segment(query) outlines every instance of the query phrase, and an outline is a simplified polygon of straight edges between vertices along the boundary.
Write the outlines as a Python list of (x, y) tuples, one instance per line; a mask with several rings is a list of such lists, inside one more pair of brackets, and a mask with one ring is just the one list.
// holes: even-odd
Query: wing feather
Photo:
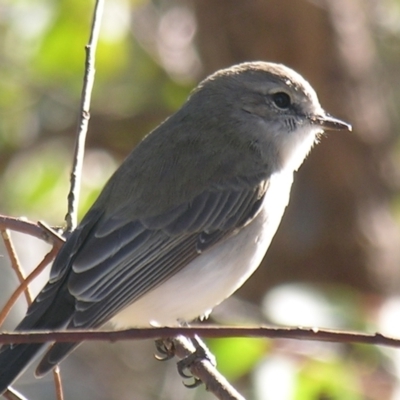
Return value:
[[(76, 299), (76, 311), (71, 322), (71, 326), (78, 327), (93, 326), (106, 321), (123, 308), (176, 273), (201, 253), (231, 234), (248, 220), (248, 215), (254, 216), (254, 208), (266, 192), (261, 187), (247, 188), (240, 190), (229, 190), (225, 192), (207, 191), (195, 198), (191, 203), (167, 212), (168, 216), (162, 216), (136, 220), (123, 225), (114, 217), (118, 232), (112, 231), (109, 218), (105, 223), (107, 226), (104, 230), (101, 222), (96, 226), (96, 235), (91, 235), (77, 254), (68, 282), (69, 291)], [(108, 257), (104, 256), (103, 245), (108, 251)], [(170, 219), (170, 215), (174, 215), (175, 220)], [(92, 268), (85, 268), (89, 263)]]
[[(228, 187), (224, 190), (207, 190), (200, 194), (189, 203), (177, 206), (161, 215), (127, 221), (123, 214), (106, 215), (92, 209), (82, 222), (80, 226), (61, 250), (49, 283), (44, 288), (30, 308), (27, 316), (20, 328), (29, 327), (33, 320), (41, 320), (49, 313), (57, 313), (56, 306), (62, 308), (68, 315), (58, 316), (60, 327), (63, 321), (70, 327), (93, 327), (101, 325), (125, 307), (178, 272), (203, 252), (232, 234), (256, 215), (268, 185), (264, 182), (254, 188), (248, 185)], [(60, 261), (67, 263), (60, 267)]]

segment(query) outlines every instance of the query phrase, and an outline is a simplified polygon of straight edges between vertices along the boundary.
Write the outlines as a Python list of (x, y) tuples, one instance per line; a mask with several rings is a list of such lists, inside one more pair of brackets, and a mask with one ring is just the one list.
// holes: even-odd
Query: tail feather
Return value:
[(54, 343), (51, 347), (46, 353), (41, 360), (35, 371), (35, 376), (40, 377), (46, 374), (54, 368), (58, 364), (72, 351), (81, 343)]
[[(54, 283), (48, 283), (28, 309), (28, 311), (25, 317), (16, 328), (17, 331), (60, 329), (68, 325), (74, 310), (74, 299), (69, 293), (66, 287), (57, 287), (63, 283), (61, 281)], [(30, 343), (28, 344), (15, 344), (2, 346), (0, 349), (0, 394), (4, 392), (7, 388), (28, 366), (32, 362), (35, 357), (49, 343)]]
[(37, 344), (23, 344), (3, 346), (0, 350), (0, 394), (2, 394), (7, 388), (28, 366), (35, 357), (46, 344), (47, 343), (39, 343)]

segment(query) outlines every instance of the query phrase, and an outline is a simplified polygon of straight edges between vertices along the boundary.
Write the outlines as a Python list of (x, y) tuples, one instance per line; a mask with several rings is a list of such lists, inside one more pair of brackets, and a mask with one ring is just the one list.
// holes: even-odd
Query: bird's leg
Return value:
[(196, 340), (199, 338), (193, 338), (193, 339), (181, 337), (176, 339), (178, 341), (179, 345), (184, 347), (190, 353), (180, 360), (177, 364), (177, 369), (180, 376), (186, 379), (192, 378), (194, 383), (187, 383), (183, 382), (184, 386), (188, 388), (196, 388), (203, 382), (191, 373), (187, 374), (186, 370), (190, 371), (191, 367), (195, 364), (205, 360), (206, 358), (205, 345), (204, 347), (199, 343), (202, 343), (201, 340)]
[[(184, 378), (194, 378), (194, 383), (190, 384), (183, 384), (189, 388), (194, 388), (200, 385), (202, 381), (198, 379), (191, 374), (190, 375), (185, 372), (185, 370), (190, 370), (190, 367), (195, 363), (203, 361), (207, 361), (211, 363), (215, 368), (216, 364), (216, 360), (214, 355), (210, 351), (206, 345), (201, 338), (197, 334), (193, 338), (189, 339), (196, 350), (186, 357), (180, 360), (177, 364), (178, 373)], [(184, 326), (190, 326), (185, 322), (180, 324)]]
[[(181, 339), (184, 339), (190, 345), (188, 349), (186, 344), (185, 346), (191, 353), (177, 362), (177, 368), (179, 375), (186, 379), (193, 378), (194, 382), (190, 384), (183, 383), (187, 388), (194, 388), (200, 385), (202, 381), (191, 374), (186, 373), (191, 368), (193, 364), (204, 361), (209, 361), (215, 368), (216, 364), (216, 360), (214, 355), (210, 351), (202, 340), (197, 334), (192, 338), (177, 338), (178, 342), (177, 346), (182, 346)], [(156, 360), (165, 361), (175, 357), (175, 348), (174, 339), (169, 339), (159, 339), (155, 341), (155, 343), (157, 350), (162, 356), (155, 355)], [(180, 326), (190, 326), (185, 322), (180, 322)]]
[[(202, 381), (190, 374), (190, 375), (184, 372), (185, 370), (190, 368), (193, 363), (200, 359), (205, 359), (201, 356), (197, 356), (198, 349), (202, 349), (202, 347), (195, 347), (196, 349), (193, 353), (177, 362), (177, 369), (180, 376), (186, 379), (193, 378), (194, 382), (190, 384), (183, 383), (185, 387), (190, 388), (195, 388), (200, 385)], [(160, 361), (165, 361), (169, 360), (175, 356), (175, 347), (174, 343), (172, 339), (159, 339), (155, 341), (155, 345), (157, 350), (161, 355), (155, 354), (155, 358)], [(189, 342), (192, 343), (192, 340)]]

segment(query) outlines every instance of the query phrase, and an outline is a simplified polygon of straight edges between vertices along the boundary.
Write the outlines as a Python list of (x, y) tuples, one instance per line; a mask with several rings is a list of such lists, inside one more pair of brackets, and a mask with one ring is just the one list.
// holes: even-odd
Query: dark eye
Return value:
[(283, 92), (280, 92), (273, 94), (272, 97), (274, 103), (278, 108), (283, 109), (288, 109), (291, 104), (291, 99), (289, 95), (287, 93)]

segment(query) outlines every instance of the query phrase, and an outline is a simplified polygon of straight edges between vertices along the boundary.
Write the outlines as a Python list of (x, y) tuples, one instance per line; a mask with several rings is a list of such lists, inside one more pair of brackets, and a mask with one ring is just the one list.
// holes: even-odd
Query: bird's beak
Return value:
[(322, 115), (309, 117), (312, 124), (318, 125), (324, 129), (325, 130), (345, 130), (352, 131), (352, 126), (349, 124), (343, 121), (333, 117), (328, 114), (327, 114)]

